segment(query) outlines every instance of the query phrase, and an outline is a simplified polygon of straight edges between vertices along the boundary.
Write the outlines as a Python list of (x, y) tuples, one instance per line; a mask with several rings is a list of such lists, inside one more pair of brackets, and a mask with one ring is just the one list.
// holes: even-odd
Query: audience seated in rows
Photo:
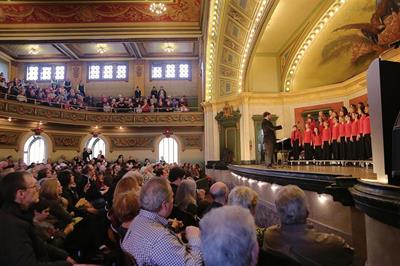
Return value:
[(85, 93), (84, 86), (81, 81), (76, 89), (71, 87), (71, 82), (67, 79), (63, 85), (55, 82), (44, 88), (39, 87), (37, 83), (32, 81), (26, 82), (15, 78), (13, 81), (0, 83), (0, 94), (10, 99), (27, 103), (33, 103), (70, 110), (84, 110), (108, 112), (134, 112), (138, 113), (157, 112), (171, 112), (175, 111), (182, 112), (186, 112), (190, 111), (187, 96), (167, 96), (166, 92), (162, 86), (158, 92), (153, 86), (157, 93), (152, 92), (150, 97), (142, 96), (140, 91), (137, 87), (133, 97), (125, 97), (121, 95), (116, 97), (108, 96), (110, 97), (103, 96), (99, 98), (89, 96)]

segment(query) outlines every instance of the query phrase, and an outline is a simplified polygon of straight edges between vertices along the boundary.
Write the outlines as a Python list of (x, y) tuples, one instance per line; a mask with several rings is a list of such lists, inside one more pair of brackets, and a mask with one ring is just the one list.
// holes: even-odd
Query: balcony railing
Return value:
[(204, 121), (203, 112), (197, 107), (190, 107), (190, 112), (165, 112), (163, 109), (158, 112), (139, 113), (131, 112), (102, 112), (90, 110), (78, 110), (80, 111), (62, 109), (61, 106), (57, 107), (51, 107), (38, 104), (38, 102), (24, 103), (13, 100), (7, 99), (0, 99), (0, 116), (9, 117), (26, 120), (38, 121), (76, 125), (88, 125), (92, 126), (96, 125), (107, 126), (149, 127), (160, 126), (204, 126)]

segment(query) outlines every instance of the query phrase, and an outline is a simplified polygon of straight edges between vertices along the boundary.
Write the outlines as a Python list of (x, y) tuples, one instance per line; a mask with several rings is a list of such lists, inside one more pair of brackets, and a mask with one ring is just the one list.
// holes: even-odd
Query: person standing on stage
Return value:
[(314, 154), (314, 159), (317, 160), (321, 160), (322, 158), (322, 150), (321, 145), (322, 147), (322, 141), (321, 134), (319, 131), (318, 127), (315, 127), (314, 130), (313, 140)]
[(298, 125), (294, 125), (292, 130), (291, 137), (291, 144), (293, 151), (293, 159), (295, 160), (299, 160), (299, 157), (302, 140), (301, 141), (302, 135), (300, 129), (296, 126)]
[(324, 122), (324, 128), (322, 132), (322, 144), (323, 156), (323, 160), (330, 160), (330, 153), (331, 135), (331, 131), (329, 127), (329, 121), (327, 120), (325, 121)]
[(305, 123), (305, 129), (303, 139), (304, 155), (304, 159), (308, 161), (313, 159), (312, 158), (313, 154), (312, 149), (312, 138), (313, 132), (310, 127), (311, 127), (311, 124), (309, 123)]
[(339, 137), (339, 124), (336, 116), (332, 118), (333, 124), (333, 125), (331, 129), (332, 135), (332, 140), (331, 144), (332, 150), (333, 160), (338, 160), (339, 158), (339, 145), (338, 141)]
[(274, 131), (282, 129), (282, 125), (276, 126), (274, 126), (271, 121), (271, 113), (267, 112), (264, 112), (263, 117), (262, 128), (264, 136), (265, 159), (265, 163), (267, 167), (272, 167), (273, 159), (274, 148), (276, 141), (276, 132)]
[(353, 160), (358, 160), (361, 158), (360, 149), (360, 145), (359, 141), (360, 137), (359, 128), (359, 124), (358, 113), (355, 112), (351, 114), (353, 119), (352, 124), (352, 134), (351, 132), (352, 138), (352, 148)]
[(345, 144), (346, 150), (346, 160), (352, 160), (354, 155), (352, 150), (353, 150), (352, 146), (353, 144), (351, 139), (352, 133), (352, 126), (350, 113), (348, 113), (345, 117), (345, 138), (346, 146)]
[(339, 134), (338, 138), (339, 152), (339, 159), (341, 160), (345, 160), (346, 158), (346, 145), (345, 124), (345, 120), (344, 116), (339, 116)]
[(371, 138), (371, 130), (369, 112), (368, 114), (369, 109), (368, 105), (365, 105), (365, 107), (362, 113), (363, 121), (362, 125), (363, 129), (363, 134), (364, 152), (364, 156), (367, 160), (372, 158)]

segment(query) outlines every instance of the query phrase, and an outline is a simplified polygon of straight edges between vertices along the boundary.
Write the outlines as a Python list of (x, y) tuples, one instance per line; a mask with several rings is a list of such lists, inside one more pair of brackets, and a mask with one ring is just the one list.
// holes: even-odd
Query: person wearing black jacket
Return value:
[(262, 129), (264, 134), (265, 157), (265, 165), (268, 167), (272, 167), (273, 159), (274, 148), (276, 141), (276, 132), (274, 131), (282, 129), (282, 126), (274, 126), (271, 121), (271, 113), (267, 112), (266, 111), (263, 115)]
[(0, 243), (0, 265), (33, 265), (60, 266), (76, 264), (76, 262), (64, 251), (48, 244), (39, 238), (35, 230), (33, 223), (33, 213), (30, 206), (39, 201), (39, 193), (36, 181), (30, 173), (26, 172), (16, 172), (9, 174), (3, 178), (0, 185), (2, 205), (0, 211), (0, 237), (2, 240)]

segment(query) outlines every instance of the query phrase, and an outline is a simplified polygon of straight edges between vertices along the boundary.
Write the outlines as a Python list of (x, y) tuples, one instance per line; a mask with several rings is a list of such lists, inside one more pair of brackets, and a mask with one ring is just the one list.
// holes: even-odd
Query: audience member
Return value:
[(343, 265), (351, 265), (352, 261), (353, 251), (351, 247), (341, 237), (331, 234), (319, 232), (312, 227), (312, 225), (307, 224), (308, 210), (306, 202), (306, 194), (298, 187), (291, 184), (280, 189), (277, 194), (275, 200), (275, 204), (282, 224), (269, 227), (265, 233), (263, 248), (265, 250), (271, 250), (278, 252), (295, 260), (305, 266), (312, 265), (336, 266)]
[(132, 256), (138, 265), (202, 265), (202, 261), (200, 249), (200, 232), (198, 228), (190, 226), (186, 228), (185, 234), (188, 244), (184, 244), (178, 235), (172, 232), (168, 227), (168, 218), (171, 213), (173, 206), (173, 192), (167, 180), (155, 177), (149, 180), (142, 188), (140, 195), (141, 210), (131, 223), (122, 244), (122, 248)]
[(0, 245), (0, 265), (67, 265), (75, 264), (76, 262), (64, 251), (48, 244), (39, 238), (35, 231), (30, 210), (31, 206), (39, 201), (39, 191), (37, 186), (37, 182), (29, 172), (16, 172), (7, 175), (1, 181), (0, 187), (1, 191), (1, 196), (3, 203), (0, 210), (0, 234), (2, 241)]
[(203, 256), (205, 266), (218, 266), (222, 265), (241, 266), (253, 266), (257, 264), (259, 248), (256, 237), (256, 229), (254, 219), (248, 210), (238, 206), (225, 206), (220, 208), (212, 210), (204, 216), (200, 222), (201, 234), (201, 249)]
[(227, 202), (229, 191), (228, 187), (222, 182), (215, 182), (210, 188), (210, 194), (213, 200), (210, 204), (207, 204), (203, 201), (201, 205), (199, 207), (199, 211), (198, 213), (200, 218), (202, 217), (208, 212), (212, 209), (217, 208), (224, 206)]

